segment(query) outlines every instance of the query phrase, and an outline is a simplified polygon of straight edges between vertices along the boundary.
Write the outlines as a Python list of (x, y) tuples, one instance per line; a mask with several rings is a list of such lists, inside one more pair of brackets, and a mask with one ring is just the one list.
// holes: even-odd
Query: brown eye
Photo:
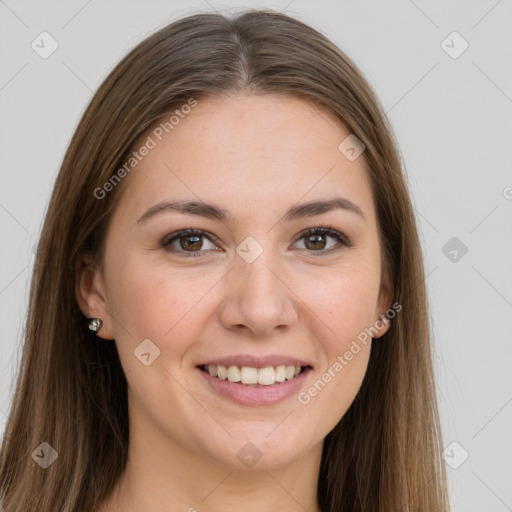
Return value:
[[(204, 253), (213, 250), (218, 250), (218, 246), (214, 243), (215, 237), (201, 230), (193, 229), (186, 229), (174, 233), (166, 237), (162, 240), (161, 244), (168, 252), (182, 255), (185, 257), (199, 257)], [(298, 241), (304, 240), (304, 249), (311, 253), (318, 253), (319, 256), (333, 252), (343, 247), (350, 247), (353, 245), (347, 237), (341, 233), (329, 227), (318, 227), (316, 228), (310, 228), (302, 232), (298, 237)], [(205, 241), (212, 246), (205, 249)], [(334, 239), (335, 243), (329, 243), (329, 239)]]
[(305, 244), (308, 249), (319, 249), (321, 250), (325, 248), (327, 241), (326, 242), (327, 235), (323, 234), (315, 234), (313, 235), (308, 235), (304, 237), (306, 241)]
[(204, 246), (204, 238), (206, 240), (215, 247), (215, 246), (208, 236), (201, 230), (188, 229), (179, 231), (165, 238), (162, 242), (163, 247), (170, 252), (177, 253), (187, 253), (191, 256), (200, 256), (201, 250)]
[[(299, 235), (299, 241), (304, 240), (305, 249), (309, 250), (309, 252), (329, 253), (344, 246), (350, 247), (353, 244), (344, 235), (329, 227), (320, 227), (316, 228), (310, 228)], [(338, 242), (328, 246), (328, 239), (330, 238), (334, 239)]]
[(202, 248), (203, 243), (200, 235), (184, 235), (178, 238), (180, 244), (180, 248), (186, 250), (188, 249), (193, 250), (198, 250)]

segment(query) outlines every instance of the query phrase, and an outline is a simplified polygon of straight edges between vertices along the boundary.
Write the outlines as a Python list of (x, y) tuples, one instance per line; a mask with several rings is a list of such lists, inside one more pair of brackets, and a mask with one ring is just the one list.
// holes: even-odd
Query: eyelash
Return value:
[[(329, 226), (319, 226), (314, 228), (308, 228), (300, 233), (294, 243), (308, 236), (315, 235), (327, 235), (336, 239), (341, 246), (316, 251), (304, 249), (309, 252), (321, 255), (329, 254), (341, 249), (343, 247), (352, 247), (353, 244), (346, 236)], [(214, 236), (200, 229), (184, 229), (167, 236), (162, 240), (161, 244), (168, 252), (175, 253), (183, 253), (187, 255), (183, 257), (196, 257), (200, 256), (201, 252), (208, 252), (206, 251), (187, 251), (166, 248), (174, 241), (185, 235), (192, 236), (196, 235), (205, 237), (213, 243), (216, 243), (217, 238)]]

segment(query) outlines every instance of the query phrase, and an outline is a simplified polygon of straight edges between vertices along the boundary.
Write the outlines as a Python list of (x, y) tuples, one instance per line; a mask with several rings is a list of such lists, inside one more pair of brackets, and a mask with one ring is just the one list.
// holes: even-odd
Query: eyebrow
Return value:
[[(237, 220), (229, 211), (214, 205), (196, 201), (182, 200), (172, 200), (158, 203), (150, 208), (138, 219), (137, 223), (141, 224), (158, 215), (171, 212), (203, 217), (225, 223), (232, 223)], [(285, 222), (289, 222), (304, 218), (323, 214), (335, 210), (343, 210), (354, 213), (367, 222), (363, 212), (359, 206), (346, 198), (340, 197), (334, 197), (329, 199), (313, 201), (292, 206), (287, 211), (283, 217)]]

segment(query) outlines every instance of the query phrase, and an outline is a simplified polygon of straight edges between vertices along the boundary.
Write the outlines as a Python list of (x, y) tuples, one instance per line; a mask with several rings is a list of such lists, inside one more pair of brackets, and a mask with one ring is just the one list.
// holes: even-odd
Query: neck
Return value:
[(225, 512), (259, 512), (263, 510), (270, 512), (320, 512), (317, 500), (317, 488), (323, 442), (319, 443), (287, 465), (269, 468), (255, 466), (244, 470), (223, 464), (204, 454), (195, 454), (163, 433), (147, 425), (143, 428), (130, 428), (130, 442), (127, 465), (121, 478), (109, 499), (100, 512), (133, 512), (137, 511), (152, 512), (163, 510), (181, 510), (185, 512), (205, 512), (221, 510)]

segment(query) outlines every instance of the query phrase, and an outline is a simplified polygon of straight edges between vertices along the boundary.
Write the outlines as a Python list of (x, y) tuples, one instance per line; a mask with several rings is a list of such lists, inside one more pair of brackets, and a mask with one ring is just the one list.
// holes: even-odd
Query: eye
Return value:
[[(199, 250), (203, 248), (204, 244), (202, 240), (204, 238), (209, 241), (209, 243), (213, 244), (211, 238), (215, 238), (211, 235), (207, 236), (204, 231), (196, 229), (185, 229), (172, 234), (165, 238), (162, 242), (163, 247), (170, 252), (175, 253), (188, 253), (187, 257), (193, 257), (200, 256), (199, 252), (205, 252)], [(173, 247), (174, 242), (178, 242), (179, 248)]]
[[(330, 253), (339, 249), (344, 246), (349, 247), (353, 245), (346, 236), (330, 227), (321, 227), (309, 228), (299, 234), (298, 241), (304, 240), (305, 249), (313, 249), (308, 252), (317, 252), (321, 254)], [(336, 240), (338, 244), (333, 244), (326, 249), (328, 237)]]
[[(184, 229), (176, 232), (164, 238), (161, 243), (165, 250), (172, 253), (180, 253), (186, 257), (199, 257), (204, 248), (204, 238), (214, 247), (205, 249), (215, 250), (216, 244), (212, 241), (217, 239), (210, 234), (198, 229)], [(309, 252), (316, 252), (322, 254), (334, 252), (344, 246), (349, 247), (353, 245), (346, 236), (330, 227), (321, 227), (309, 228), (298, 235), (298, 241), (305, 240), (305, 248)], [(336, 240), (337, 244), (332, 245), (326, 249), (328, 237)]]

